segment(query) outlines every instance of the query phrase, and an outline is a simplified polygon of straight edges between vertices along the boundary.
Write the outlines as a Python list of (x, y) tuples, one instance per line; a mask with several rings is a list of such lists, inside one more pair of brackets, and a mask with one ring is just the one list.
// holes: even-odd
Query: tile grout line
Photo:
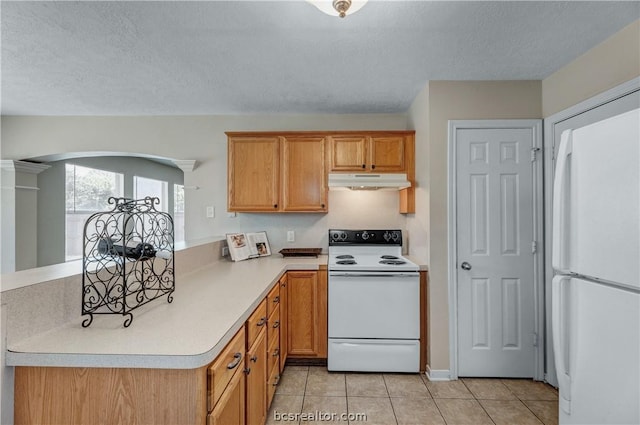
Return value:
[(543, 425), (546, 425), (545, 421), (532, 410), (529, 407), (525, 401), (526, 400), (522, 400), (519, 396), (516, 395), (517, 399), (539, 420)]
[[(492, 417), (491, 416), (487, 411), (481, 402), (480, 403), (481, 399), (478, 399), (476, 395), (466, 384), (462, 378), (461, 381), (463, 384), (474, 398), (474, 399), (482, 409), (490, 420), (494, 425), (496, 424)], [(513, 393), (511, 391), (507, 386), (508, 392)], [(515, 394), (511, 394), (514, 395), (515, 397)]]
[(383, 382), (385, 386), (385, 389), (387, 393), (387, 397), (391, 406), (392, 411), (396, 424), (397, 425), (398, 425), (398, 419), (396, 415), (394, 407), (392, 402), (391, 397), (386, 381), (384, 374), (380, 374), (382, 375)]

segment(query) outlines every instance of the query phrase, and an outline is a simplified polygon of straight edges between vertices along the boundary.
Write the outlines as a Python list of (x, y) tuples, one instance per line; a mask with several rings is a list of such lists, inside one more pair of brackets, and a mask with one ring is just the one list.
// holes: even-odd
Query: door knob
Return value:
[(461, 268), (464, 270), (471, 270), (472, 266), (467, 262), (466, 261), (461, 264)]

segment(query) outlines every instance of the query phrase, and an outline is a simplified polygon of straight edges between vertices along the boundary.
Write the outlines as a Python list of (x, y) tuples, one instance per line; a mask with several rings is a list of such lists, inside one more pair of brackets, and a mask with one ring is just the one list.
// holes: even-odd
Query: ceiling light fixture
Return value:
[(306, 0), (328, 15), (344, 18), (347, 14), (351, 15), (362, 8), (366, 4), (368, 0)]

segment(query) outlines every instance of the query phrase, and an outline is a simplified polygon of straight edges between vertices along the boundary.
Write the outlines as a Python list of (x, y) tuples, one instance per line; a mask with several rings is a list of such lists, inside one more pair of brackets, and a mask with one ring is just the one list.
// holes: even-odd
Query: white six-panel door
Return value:
[(458, 376), (513, 377), (535, 377), (536, 327), (534, 271), (535, 230), (534, 221), (535, 195), (533, 182), (534, 136), (532, 128), (493, 128), (465, 129), (456, 129), (455, 163), (456, 173), (456, 225), (457, 324)]

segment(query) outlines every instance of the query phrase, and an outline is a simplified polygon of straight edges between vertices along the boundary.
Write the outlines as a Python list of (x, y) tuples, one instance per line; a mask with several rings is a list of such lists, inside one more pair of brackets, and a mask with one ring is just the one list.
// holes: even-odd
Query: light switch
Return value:
[(289, 231), (287, 231), (287, 241), (290, 242), (294, 242), (295, 240), (295, 231), (291, 230)]
[(214, 206), (207, 206), (206, 209), (206, 217), (209, 218), (214, 218), (215, 216), (215, 211)]

